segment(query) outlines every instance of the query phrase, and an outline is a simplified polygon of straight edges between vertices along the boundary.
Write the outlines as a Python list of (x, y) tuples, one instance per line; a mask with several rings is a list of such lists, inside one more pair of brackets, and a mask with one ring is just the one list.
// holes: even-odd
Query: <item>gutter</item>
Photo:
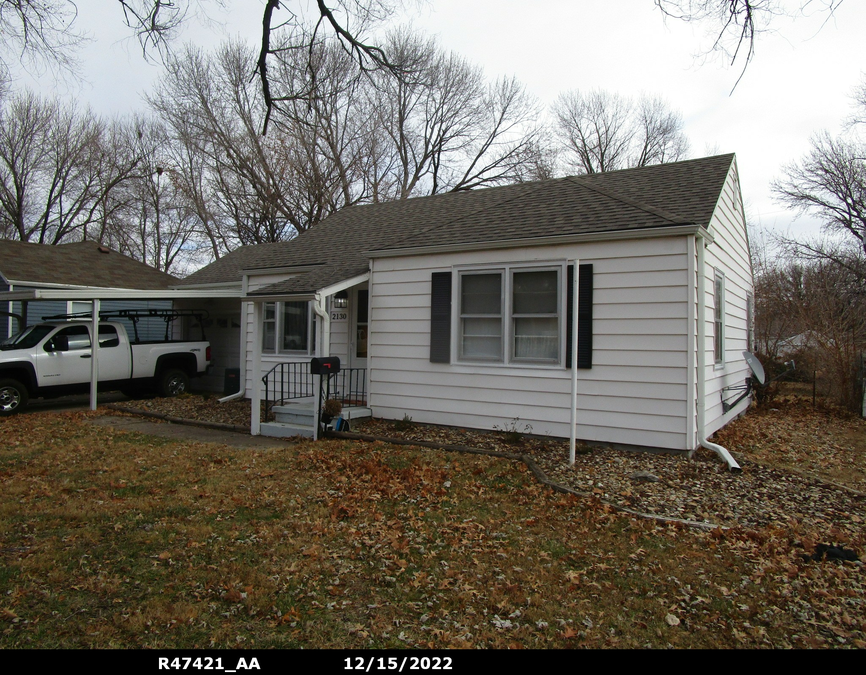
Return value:
[(705, 427), (706, 399), (706, 295), (705, 252), (706, 243), (703, 236), (697, 236), (697, 263), (698, 277), (697, 282), (698, 306), (697, 377), (697, 424), (698, 436), (701, 445), (715, 452), (727, 465), (731, 472), (739, 472), (743, 470), (727, 449), (717, 444), (708, 441)]
[(712, 234), (705, 228), (697, 224), (662, 226), (602, 232), (576, 233), (528, 238), (498, 240), (494, 241), (470, 242), (374, 250), (366, 253), (369, 258), (381, 258), (469, 251), (532, 247), (601, 241), (683, 236), (693, 234), (707, 238), (711, 244), (713, 240)]

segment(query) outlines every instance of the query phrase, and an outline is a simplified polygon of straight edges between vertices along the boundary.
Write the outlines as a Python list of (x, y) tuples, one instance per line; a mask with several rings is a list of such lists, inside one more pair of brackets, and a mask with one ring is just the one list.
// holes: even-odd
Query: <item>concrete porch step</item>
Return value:
[[(272, 407), (275, 418), (275, 422), (261, 422), (260, 433), (265, 436), (284, 438), (299, 436), (314, 438), (314, 431), (315, 413), (313, 404), (308, 402), (290, 403)], [(342, 409), (342, 417), (350, 422), (364, 418), (372, 417), (371, 407), (350, 407)]]
[(260, 426), (260, 433), (264, 436), (280, 438), (288, 438), (296, 436), (300, 436), (310, 438), (314, 438), (314, 430), (312, 426), (305, 426), (289, 424), (278, 422), (263, 422)]
[(286, 404), (274, 406), (272, 411), (277, 422), (312, 427), (314, 423), (315, 415), (314, 407), (312, 403), (306, 404), (300, 403), (298, 404)]

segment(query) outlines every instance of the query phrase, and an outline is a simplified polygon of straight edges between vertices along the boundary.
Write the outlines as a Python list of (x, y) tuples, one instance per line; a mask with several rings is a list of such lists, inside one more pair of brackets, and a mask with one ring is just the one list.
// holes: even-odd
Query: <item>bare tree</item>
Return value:
[[(248, 70), (257, 76), (265, 107), (261, 130), (266, 131), (272, 112), (279, 109), (282, 103), (300, 98), (307, 99), (313, 94), (307, 85), (291, 91), (274, 92), (271, 70), (275, 60), (287, 49), (301, 52), (312, 49), (324, 33), (330, 34), (361, 71), (385, 69), (399, 76), (399, 70), (393, 66), (383, 50), (368, 41), (365, 35), (370, 26), (390, 16), (398, 0), (316, 0), (310, 12), (303, 2), (297, 8), (279, 0), (266, 0), (262, 8), (262, 26), (257, 53), (251, 54)], [(0, 78), (8, 72), (6, 57), (11, 56), (23, 62), (55, 65), (70, 70), (74, 70), (76, 48), (85, 38), (76, 26), (77, 8), (73, 0), (0, 0), (0, 60)], [(170, 56), (172, 42), (191, 15), (206, 14), (208, 5), (223, 5), (226, 0), (118, 0), (124, 21), (138, 38), (146, 58), (156, 57), (164, 59)], [(285, 34), (294, 36), (290, 45), (285, 44)]]
[(378, 113), (378, 124), (386, 135), (378, 165), (376, 198), (384, 199), (462, 190), (517, 181), (523, 177), (529, 157), (536, 158), (542, 132), (537, 123), (540, 113), (537, 103), (515, 79), (503, 79), (488, 84), (481, 70), (455, 54), (443, 52), (434, 41), (403, 29), (390, 34), (385, 47), (403, 74), (401, 78), (377, 77), (373, 104)]
[(0, 200), (2, 224), (0, 230), (4, 238), (28, 241), (35, 231), (36, 192), (49, 149), (48, 140), (56, 111), (55, 106), (46, 106), (36, 95), (27, 94), (13, 98), (7, 102), (0, 118)]
[(774, 19), (783, 15), (791, 16), (804, 15), (810, 10), (825, 14), (829, 19), (844, 0), (653, 0), (664, 16), (680, 20), (699, 23), (707, 27), (711, 42), (709, 51), (721, 53), (733, 64), (742, 59), (743, 68), (737, 82), (741, 79), (754, 55), (758, 36), (769, 29)]
[(138, 160), (126, 153), (119, 153), (112, 127), (86, 109), (82, 111), (72, 104), (62, 104), (56, 100), (44, 100), (28, 92), (10, 98), (0, 114), (0, 237), (50, 244), (84, 238), (103, 227), (94, 224), (104, 218), (108, 194), (131, 175)]
[(688, 142), (682, 130), (683, 123), (681, 114), (669, 110), (662, 99), (642, 96), (636, 104), (630, 99), (604, 90), (594, 90), (589, 92), (572, 91), (561, 94), (553, 105), (555, 131), (562, 147), (563, 158), (570, 169), (579, 173), (595, 173), (679, 160), (684, 158), (688, 151)]
[(852, 235), (866, 252), (866, 145), (854, 139), (833, 138), (828, 132), (822, 132), (813, 137), (810, 151), (801, 161), (792, 163), (783, 168), (784, 177), (772, 183), (772, 187), (778, 200), (801, 213), (813, 213), (821, 219), (827, 230)]
[(30, 66), (58, 66), (67, 70), (74, 70), (76, 66), (75, 55), (76, 49), (86, 38), (73, 27), (77, 14), (77, 7), (69, 0), (0, 0), (0, 34), (2, 41), (0, 48), (0, 78), (9, 73), (7, 58), (12, 58)]
[(152, 118), (138, 116), (123, 123), (122, 147), (128, 164), (134, 164), (134, 170), (107, 197), (98, 240), (129, 256), (169, 273), (182, 274), (192, 266), (205, 261), (209, 256), (201, 256), (202, 250), (207, 244), (195, 212), (191, 210), (177, 180), (179, 173), (174, 163), (175, 157), (172, 152), (173, 143), (164, 125)]
[(230, 43), (211, 56), (190, 48), (183, 56), (169, 60), (167, 74), (151, 98), (151, 105), (167, 123), (175, 140), (179, 176), (177, 180), (212, 243), (213, 252), (220, 254), (239, 245), (285, 240), (295, 236), (339, 208), (361, 201), (365, 196), (361, 163), (368, 155), (361, 147), (366, 142), (365, 115), (355, 102), (364, 98), (357, 94), (358, 76), (346, 54), (335, 45), (318, 44), (313, 53), (300, 55), (288, 49), (280, 65), (279, 85), (291, 90), (295, 81), (312, 75), (316, 95), (308, 100), (286, 101), (267, 138), (259, 133), (266, 109), (246, 68), (251, 51), (238, 43)]

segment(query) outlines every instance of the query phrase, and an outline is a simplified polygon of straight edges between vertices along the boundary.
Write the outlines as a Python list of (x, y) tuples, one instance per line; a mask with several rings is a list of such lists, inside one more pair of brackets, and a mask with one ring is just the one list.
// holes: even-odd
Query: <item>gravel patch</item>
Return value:
[[(862, 532), (866, 514), (866, 494), (806, 473), (772, 467), (772, 457), (761, 456), (759, 463), (748, 455), (736, 454), (743, 472), (733, 474), (713, 452), (702, 448), (690, 459), (683, 455), (659, 454), (618, 450), (607, 447), (580, 446), (574, 467), (568, 466), (568, 445), (565, 441), (524, 437), (507, 442), (504, 434), (387, 421), (374, 419), (356, 427), (352, 431), (384, 437), (423, 441), (529, 455), (553, 482), (614, 504), (646, 514), (731, 527), (787, 526), (797, 523), (825, 532), (829, 538), (838, 530)], [(154, 399), (130, 402), (130, 406), (182, 418), (250, 426), (250, 402), (244, 400), (220, 403), (214, 398), (185, 396), (173, 399)]]

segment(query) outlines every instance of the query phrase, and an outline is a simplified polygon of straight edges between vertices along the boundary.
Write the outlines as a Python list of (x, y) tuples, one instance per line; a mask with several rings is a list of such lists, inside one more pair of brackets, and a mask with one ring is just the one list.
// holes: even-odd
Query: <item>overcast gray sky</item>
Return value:
[[(482, 66), (490, 77), (515, 75), (547, 105), (561, 92), (572, 89), (604, 88), (624, 95), (659, 94), (683, 114), (692, 157), (736, 151), (748, 215), (752, 223), (768, 229), (787, 230), (794, 216), (771, 200), (769, 184), (784, 164), (801, 157), (807, 149), (810, 135), (820, 130), (840, 131), (845, 116), (851, 112), (851, 93), (866, 68), (866, 2), (845, 0), (830, 19), (816, 7), (813, 15), (799, 18), (777, 17), (770, 32), (760, 36), (754, 60), (732, 94), (742, 64), (731, 66), (716, 56), (700, 57), (712, 41), (704, 26), (664, 18), (651, 0), (617, 0), (608, 2), (565, 0), (424, 0), (408, 3), (403, 14), (395, 19), (437, 36), (442, 44)], [(159, 75), (159, 65), (143, 62), (139, 45), (124, 32), (117, 3), (100, 0), (78, 0), (80, 26), (88, 30), (94, 41), (81, 52), (85, 84), (42, 77), (37, 85), (42, 92), (73, 96), (102, 114), (129, 113), (141, 107), (141, 95)], [(191, 23), (183, 37), (205, 46), (237, 34), (253, 42), (261, 30), (261, 0), (227, 0), (229, 11), (211, 10), (211, 25)], [(815, 224), (801, 221), (793, 230), (800, 233), (815, 229)], [(800, 0), (788, 0), (787, 5), (798, 6)]]

